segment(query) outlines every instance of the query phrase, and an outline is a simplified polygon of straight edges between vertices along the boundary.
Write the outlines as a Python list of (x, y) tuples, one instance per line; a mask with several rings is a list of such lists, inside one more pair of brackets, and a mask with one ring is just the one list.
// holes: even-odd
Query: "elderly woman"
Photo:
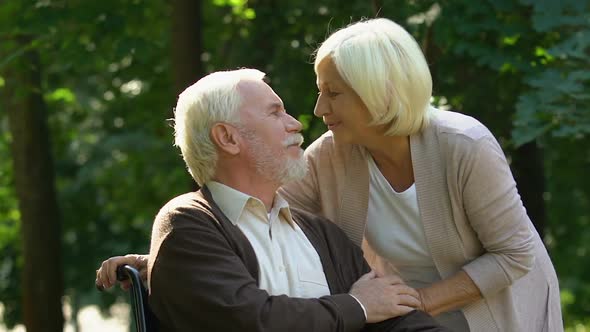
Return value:
[[(320, 92), (314, 113), (323, 119), (329, 130), (305, 151), (310, 171), (306, 179), (284, 186), (281, 193), (291, 205), (326, 217), (341, 227), (353, 241), (361, 245), (370, 264), (380, 274), (399, 273), (408, 285), (417, 289), (421, 297), (423, 310), (433, 315), (444, 325), (457, 331), (563, 331), (557, 277), (544, 245), (526, 213), (505, 157), (497, 141), (485, 126), (469, 116), (435, 109), (429, 103), (432, 91), (431, 75), (420, 48), (410, 34), (397, 24), (387, 19), (372, 19), (353, 24), (332, 34), (318, 49), (314, 67)], [(112, 259), (103, 263), (103, 271), (113, 271), (113, 265), (122, 261)]]

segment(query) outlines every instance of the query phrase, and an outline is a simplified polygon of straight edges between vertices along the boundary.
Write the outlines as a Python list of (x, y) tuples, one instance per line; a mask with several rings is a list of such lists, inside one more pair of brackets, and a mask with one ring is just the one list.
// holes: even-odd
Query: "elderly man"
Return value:
[[(202, 330), (213, 331), (358, 331), (362, 329), (381, 331), (443, 331), (428, 314), (414, 310), (420, 303), (417, 293), (393, 276), (378, 277), (370, 273), (361, 251), (332, 223), (288, 206), (287, 202), (276, 193), (283, 183), (303, 177), (307, 170), (302, 151), (301, 124), (287, 113), (279, 96), (263, 81), (264, 73), (252, 68), (210, 74), (185, 90), (179, 97), (175, 113), (175, 138), (191, 175), (203, 189), (174, 198), (161, 209), (154, 222), (148, 266), (148, 280), (151, 307), (165, 330), (184, 331)], [(106, 284), (110, 271), (104, 263), (97, 282)]]

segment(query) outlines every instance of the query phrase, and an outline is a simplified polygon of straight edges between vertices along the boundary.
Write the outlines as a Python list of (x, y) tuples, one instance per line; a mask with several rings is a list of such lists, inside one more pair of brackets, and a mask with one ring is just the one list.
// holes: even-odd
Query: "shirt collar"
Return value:
[(278, 209), (279, 211), (278, 213), (283, 216), (284, 220), (286, 220), (290, 225), (294, 227), (294, 224), (288, 203), (278, 192), (275, 196), (273, 204), (273, 210), (271, 210), (271, 214), (274, 209)]
[[(214, 181), (210, 181), (206, 183), (206, 185), (210, 192), (214, 201), (218, 205), (221, 210), (232, 223), (236, 226), (241, 215), (246, 208), (251, 209), (262, 209), (266, 216), (266, 211), (262, 202), (257, 198), (244, 193), (221, 183)], [(287, 201), (277, 193), (274, 198), (273, 205), (270, 212), (271, 216), (276, 213), (280, 214), (292, 226), (294, 226), (291, 213)]]

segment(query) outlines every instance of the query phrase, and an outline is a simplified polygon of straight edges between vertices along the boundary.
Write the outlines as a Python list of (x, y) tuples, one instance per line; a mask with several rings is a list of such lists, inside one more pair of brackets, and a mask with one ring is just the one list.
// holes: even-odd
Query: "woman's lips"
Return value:
[(326, 123), (326, 127), (327, 126), (329, 130), (332, 130), (340, 125), (340, 122), (335, 122), (337, 123)]

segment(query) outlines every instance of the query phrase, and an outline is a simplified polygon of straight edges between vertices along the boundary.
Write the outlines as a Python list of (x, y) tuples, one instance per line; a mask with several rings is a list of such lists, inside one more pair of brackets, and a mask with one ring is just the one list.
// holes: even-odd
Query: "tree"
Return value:
[(9, 64), (4, 74), (6, 84), (2, 91), (3, 108), (7, 110), (12, 138), (12, 156), (16, 189), (21, 219), (23, 254), (24, 261), (22, 274), (24, 323), (28, 331), (63, 331), (63, 318), (61, 306), (63, 283), (61, 253), (61, 228), (54, 179), (55, 179), (47, 120), (47, 108), (42, 96), (40, 60), (38, 53), (30, 47), (35, 41), (33, 36), (17, 35), (10, 41), (6, 40), (3, 51), (5, 55), (16, 49), (22, 49), (22, 55)]
[[(187, 172), (177, 150), (172, 147), (173, 133), (168, 123), (178, 92), (208, 72), (252, 65), (266, 72), (272, 86), (284, 100), (288, 111), (302, 121), (307, 144), (327, 130), (321, 121), (311, 114), (317, 94), (311, 54), (331, 31), (365, 17), (381, 16), (395, 20), (411, 32), (424, 49), (434, 77), (434, 104), (472, 115), (489, 127), (505, 149), (528, 211), (543, 235), (558, 271), (564, 299), (567, 325), (589, 317), (590, 290), (584, 281), (590, 279), (590, 259), (585, 245), (590, 239), (590, 182), (583, 172), (590, 167), (588, 154), (590, 113), (589, 96), (589, 0), (542, 1), (522, 0), (481, 1), (455, 0), (396, 1), (224, 0), (154, 2), (143, 0), (61, 1), (26, 2), (10, 0), (0, 2), (0, 48), (8, 53), (0, 59), (0, 91), (14, 100), (9, 85), (16, 80), (5, 70), (24, 60), (24, 50), (37, 52), (41, 69), (39, 89), (31, 90), (31, 82), (21, 80), (17, 91), (39, 93), (45, 105), (55, 170), (57, 199), (61, 214), (64, 293), (76, 310), (82, 305), (100, 303), (105, 309), (124, 293), (96, 293), (92, 284), (95, 269), (105, 257), (130, 252), (147, 252), (152, 219), (164, 202), (189, 188)], [(4, 319), (7, 326), (22, 320), (19, 316), (23, 254), (20, 233), (25, 224), (17, 206), (16, 173), (8, 148), (14, 139), (9, 133), (6, 111), (0, 114), (0, 298), (5, 307)], [(37, 37), (24, 48), (4, 42), (16, 33)], [(14, 66), (17, 75), (26, 73)]]
[(171, 36), (172, 65), (174, 82), (174, 89), (176, 95), (203, 76), (203, 71), (201, 63), (202, 45), (202, 20), (201, 16), (202, 8), (201, 0), (174, 0), (172, 3), (172, 14), (171, 18), (172, 23)]

